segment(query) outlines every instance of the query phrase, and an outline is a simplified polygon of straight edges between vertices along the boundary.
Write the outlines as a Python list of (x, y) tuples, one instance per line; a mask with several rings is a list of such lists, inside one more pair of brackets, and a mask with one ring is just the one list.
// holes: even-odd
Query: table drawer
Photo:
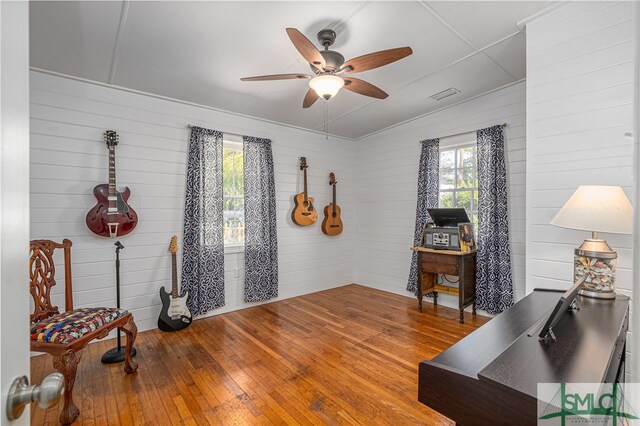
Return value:
[(459, 275), (459, 271), (457, 263), (455, 264), (439, 263), (435, 263), (423, 261), (421, 265), (422, 271), (431, 273), (451, 275), (457, 276)]
[(443, 264), (457, 265), (459, 256), (455, 255), (442, 254), (436, 253), (425, 252), (421, 252), (419, 255), (420, 259), (424, 262)]

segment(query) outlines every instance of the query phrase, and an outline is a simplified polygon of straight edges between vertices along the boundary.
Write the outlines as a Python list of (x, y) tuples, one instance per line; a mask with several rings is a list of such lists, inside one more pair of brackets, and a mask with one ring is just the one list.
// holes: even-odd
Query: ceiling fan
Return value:
[(293, 44), (299, 52), (309, 63), (315, 76), (300, 73), (268, 75), (241, 78), (242, 81), (261, 81), (299, 79), (310, 79), (309, 84), (310, 88), (305, 95), (303, 102), (303, 108), (309, 108), (320, 96), (327, 100), (336, 95), (342, 87), (355, 93), (379, 99), (386, 99), (389, 95), (379, 88), (363, 80), (348, 76), (342, 77), (343, 74), (363, 72), (389, 64), (413, 54), (411, 47), (404, 47), (384, 50), (360, 56), (345, 62), (344, 56), (338, 52), (328, 49), (336, 40), (336, 33), (330, 29), (323, 29), (316, 35), (319, 42), (325, 49), (321, 51), (298, 30), (294, 28), (287, 28), (286, 31)]

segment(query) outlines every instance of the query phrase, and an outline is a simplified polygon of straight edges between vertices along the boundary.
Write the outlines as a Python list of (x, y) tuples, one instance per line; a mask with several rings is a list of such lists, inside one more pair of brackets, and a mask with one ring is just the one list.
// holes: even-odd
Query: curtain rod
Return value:
[[(241, 138), (243, 138), (243, 135), (235, 134), (237, 133), (225, 132), (224, 131), (221, 133), (234, 136)], [(190, 129), (194, 126), (190, 124), (188, 124), (187, 123), (186, 128)]]
[[(477, 131), (470, 131), (466, 132), (462, 132), (454, 134), (446, 135), (447, 136), (438, 137), (438, 139), (450, 138), (451, 137), (459, 136), (476, 132)], [(507, 123), (503, 123), (503, 124), (499, 125), (503, 128), (507, 127)], [(419, 141), (420, 144), (423, 141)]]

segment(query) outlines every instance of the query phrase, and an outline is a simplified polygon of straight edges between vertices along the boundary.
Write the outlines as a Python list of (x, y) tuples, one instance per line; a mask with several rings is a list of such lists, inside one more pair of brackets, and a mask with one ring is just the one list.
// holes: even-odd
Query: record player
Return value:
[(460, 245), (458, 224), (470, 222), (467, 214), (464, 208), (431, 208), (427, 210), (433, 221), (432, 223), (427, 223), (423, 231), (422, 242), (422, 246), (426, 248), (447, 250), (460, 251)]

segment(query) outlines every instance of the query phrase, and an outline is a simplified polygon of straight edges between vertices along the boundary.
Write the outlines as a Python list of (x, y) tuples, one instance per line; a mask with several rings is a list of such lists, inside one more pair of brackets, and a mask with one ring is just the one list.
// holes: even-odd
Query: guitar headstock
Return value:
[(107, 130), (104, 134), (104, 140), (108, 147), (110, 148), (114, 147), (118, 144), (119, 140), (119, 136), (116, 132), (116, 131), (111, 130)]
[(337, 183), (336, 178), (334, 172), (330, 172), (329, 177), (330, 177), (330, 181), (329, 184), (331, 185), (335, 185)]
[(172, 236), (169, 248), (169, 252), (173, 254), (176, 254), (178, 250), (177, 237), (175, 234), (174, 236)]
[(301, 157), (300, 160), (300, 170), (303, 170), (307, 168), (308, 167), (306, 157)]

